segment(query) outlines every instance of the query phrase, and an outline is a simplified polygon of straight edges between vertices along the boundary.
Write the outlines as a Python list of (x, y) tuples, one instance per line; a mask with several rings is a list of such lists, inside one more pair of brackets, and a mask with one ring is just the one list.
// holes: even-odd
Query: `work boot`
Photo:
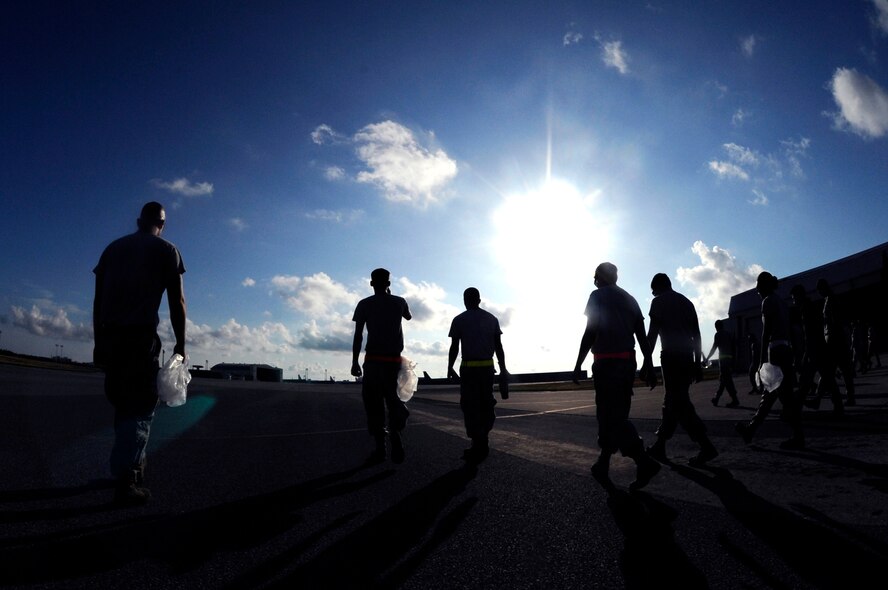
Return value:
[(727, 403), (725, 407), (730, 408), (734, 408), (739, 407), (739, 401), (737, 397), (733, 397), (731, 401)]
[(367, 457), (366, 463), (369, 465), (381, 463), (385, 460), (386, 456), (385, 437), (382, 435), (375, 437), (375, 450)]
[(707, 439), (701, 442), (701, 450), (697, 455), (689, 460), (689, 464), (693, 467), (700, 467), (704, 466), (706, 462), (718, 456), (718, 452), (709, 440)]
[(390, 440), (392, 448), (391, 455), (392, 461), (397, 464), (403, 463), (405, 459), (405, 451), (401, 434), (402, 433), (396, 431), (390, 433)]
[(735, 430), (742, 438), (746, 444), (750, 444), (752, 441), (752, 437), (753, 435), (749, 426), (748, 422), (737, 422), (735, 425)]
[(668, 463), (669, 461), (665, 452), (665, 440), (658, 438), (657, 441), (646, 449), (647, 455), (662, 463)]
[(646, 486), (659, 471), (662, 468), (658, 462), (643, 454), (636, 460), (637, 466), (636, 479), (628, 486), (631, 491), (639, 490)]
[(149, 489), (136, 483), (137, 477), (137, 470), (133, 470), (122, 477), (118, 478), (115, 488), (114, 503), (122, 505), (128, 506), (145, 505), (152, 497)]

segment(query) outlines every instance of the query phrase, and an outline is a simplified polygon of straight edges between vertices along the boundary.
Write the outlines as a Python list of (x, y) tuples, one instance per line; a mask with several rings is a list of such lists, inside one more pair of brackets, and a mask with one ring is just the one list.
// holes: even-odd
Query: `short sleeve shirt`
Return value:
[(104, 251), (94, 272), (99, 280), (102, 291), (98, 322), (108, 325), (129, 326), (149, 325), (157, 327), (159, 321), (158, 312), (164, 291), (186, 271), (183, 260), (176, 246), (164, 239), (146, 232), (136, 232), (112, 242)]
[(634, 351), (634, 330), (638, 322), (644, 319), (640, 308), (636, 300), (627, 292), (618, 286), (613, 285), (596, 288), (590, 295), (584, 312), (587, 317), (587, 325), (595, 332), (596, 336), (592, 349), (593, 354), (621, 353)]
[(408, 305), (405, 299), (391, 294), (375, 294), (360, 301), (354, 312), (353, 321), (365, 323), (367, 330), (367, 340), (364, 351), (371, 354), (389, 356), (398, 356), (403, 350), (404, 346), (401, 319), (410, 317)]
[(502, 333), (498, 319), (482, 308), (469, 309), (455, 317), (452, 322), (448, 336), (459, 339), (461, 346), (461, 355), (464, 360), (485, 360), (492, 359), (495, 352), (496, 342), (496, 337)]
[(790, 341), (791, 335), (791, 330), (789, 310), (788, 306), (779, 296), (772, 294), (763, 299), (762, 304), (762, 315), (763, 323), (767, 323), (770, 329), (770, 337), (772, 342), (781, 340)]
[(652, 321), (657, 321), (659, 328), (659, 335), (661, 342), (661, 349), (665, 352), (685, 353), (695, 351), (695, 341), (699, 338), (699, 327), (697, 315), (693, 303), (682, 294), (672, 290), (668, 290), (655, 297), (652, 301), (649, 315)]
[(733, 336), (729, 332), (724, 331), (715, 333), (714, 341), (719, 353), (719, 358), (732, 358), (735, 353), (735, 342)]

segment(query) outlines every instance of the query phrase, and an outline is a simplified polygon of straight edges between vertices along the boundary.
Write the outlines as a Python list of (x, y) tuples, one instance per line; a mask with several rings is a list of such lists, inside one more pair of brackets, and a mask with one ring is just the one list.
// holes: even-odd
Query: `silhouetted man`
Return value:
[(647, 450), (649, 455), (662, 462), (667, 462), (665, 449), (666, 443), (673, 435), (680, 423), (693, 441), (700, 445), (700, 452), (689, 461), (692, 466), (700, 466), (719, 455), (706, 434), (705, 426), (697, 414), (689, 394), (690, 385), (702, 379), (701, 359), (702, 355), (700, 331), (695, 306), (685, 296), (673, 290), (670, 279), (664, 273), (658, 273), (652, 278), (651, 287), (654, 296), (649, 313), (650, 323), (647, 337), (651, 348), (655, 346), (658, 336), (661, 341), (661, 366), (665, 392), (662, 410), (662, 421), (656, 433), (658, 440)]
[[(798, 388), (799, 396), (802, 401), (815, 389), (814, 375), (823, 367), (824, 344), (822, 312), (816, 304), (810, 300), (804, 287), (800, 284), (795, 284), (790, 291), (793, 304), (798, 311), (801, 323), (803, 337), (802, 341), (803, 347), (798, 374), (799, 374)], [(837, 387), (832, 395), (834, 407), (839, 407), (841, 412), (842, 403)], [(811, 403), (819, 406), (819, 398), (815, 397)]]
[[(464, 303), (466, 311), (456, 316), (452, 321), (449, 335), (452, 339), (448, 357), (448, 378), (458, 378), (460, 382), (460, 406), (463, 412), (466, 433), (473, 443), (464, 453), (462, 458), (474, 464), (483, 461), (489, 453), (488, 435), (492, 429), (495, 419), (494, 407), (496, 403), (493, 394), (494, 373), (493, 356), (497, 358), (502, 380), (507, 374), (504, 351), (501, 340), (501, 331), (498, 319), (490, 313), (480, 308), (480, 294), (477, 288), (470, 287), (464, 291)], [(461, 347), (460, 374), (455, 373), (454, 365)]]
[(717, 349), (719, 356), (719, 386), (716, 393), (711, 402), (714, 406), (718, 405), (721, 396), (726, 389), (732, 400), (725, 407), (734, 408), (739, 405), (736, 388), (733, 381), (733, 366), (736, 349), (735, 341), (733, 335), (725, 329), (723, 320), (716, 320), (715, 325), (716, 331), (712, 347), (704, 359), (705, 364)]
[(845, 386), (847, 398), (847, 405), (852, 406), (856, 404), (854, 378), (854, 374), (849, 343), (835, 297), (829, 284), (826, 280), (821, 278), (816, 282), (816, 289), (823, 298), (822, 316), (823, 320), (823, 336), (825, 345), (820, 369), (821, 379), (814, 402), (812, 407), (819, 407), (820, 399), (825, 391), (829, 391), (834, 401), (834, 412), (839, 415), (844, 411), (836, 380), (836, 369), (841, 371)]
[(644, 331), (644, 318), (636, 300), (628, 293), (616, 285), (618, 277), (617, 266), (605, 261), (596, 268), (594, 282), (597, 289), (590, 294), (585, 310), (587, 321), (580, 345), (574, 371), (574, 381), (579, 382), (582, 364), (591, 349), (593, 356), (592, 372), (594, 379), (596, 413), (599, 427), (598, 443), (602, 453), (591, 469), (592, 475), (609, 492), (613, 485), (609, 478), (610, 457), (618, 450), (625, 456), (632, 458), (636, 464), (636, 478), (629, 489), (639, 489), (647, 485), (660, 469), (660, 465), (646, 454), (641, 437), (629, 419), (636, 367), (636, 362), (633, 337), (637, 340), (643, 356), (642, 376), (652, 388), (656, 385), (650, 347)]
[[(371, 285), (375, 294), (360, 301), (354, 312), (355, 331), (353, 345), (353, 358), (351, 374), (357, 378), (363, 375), (362, 396), (368, 422), (368, 428), (375, 441), (375, 449), (369, 458), (368, 462), (380, 462), (386, 458), (385, 436), (388, 432), (391, 444), (391, 458), (394, 463), (404, 462), (405, 454), (401, 432), (405, 427), (409, 412), (397, 393), (397, 380), (402, 361), (401, 354), (404, 346), (401, 320), (412, 318), (405, 299), (390, 294), (390, 273), (386, 269), (378, 268), (371, 272)], [(358, 359), (363, 341), (363, 332), (366, 325), (367, 335), (363, 371)], [(388, 411), (388, 431), (385, 422), (386, 407)]]
[(778, 387), (767, 388), (763, 382), (760, 404), (749, 422), (738, 422), (734, 427), (748, 445), (751, 441), (754, 434), (764, 421), (775, 402), (779, 399), (783, 406), (782, 415), (792, 429), (792, 437), (779, 445), (783, 449), (803, 449), (805, 444), (801, 423), (801, 409), (802, 401), (795, 391), (795, 373), (791, 343), (791, 327), (788, 307), (776, 292), (779, 280), (768, 272), (761, 272), (757, 279), (756, 289), (762, 299), (762, 335), (759, 364), (760, 369), (766, 361), (779, 368), (782, 373), (782, 380)]
[(138, 231), (113, 242), (105, 249), (95, 270), (96, 280), (93, 316), (95, 340), (94, 362), (105, 370), (105, 393), (115, 410), (114, 420), (115, 438), (110, 459), (111, 472), (116, 479), (115, 500), (122, 503), (145, 503), (150, 497), (150, 491), (143, 485), (146, 449), (157, 400), (156, 380), (161, 344), (157, 331), (159, 320), (158, 312), (163, 294), (167, 293), (171, 322), (176, 341), (174, 352), (185, 356), (186, 309), (182, 275), (185, 269), (180, 253), (174, 245), (160, 237), (165, 224), (165, 210), (159, 203), (151, 202), (144, 205), (137, 223)]

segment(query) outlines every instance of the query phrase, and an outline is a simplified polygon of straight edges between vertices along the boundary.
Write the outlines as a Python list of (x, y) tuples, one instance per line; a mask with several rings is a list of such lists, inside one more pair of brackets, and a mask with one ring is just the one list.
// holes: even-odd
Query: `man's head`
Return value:
[(149, 202), (144, 205), (141, 211), (140, 216), (137, 220), (137, 226), (140, 231), (151, 233), (154, 235), (160, 235), (163, 230), (165, 222), (165, 211), (162, 205), (156, 202)]
[(807, 293), (804, 287), (800, 284), (795, 284), (792, 288), (790, 292), (791, 297), (796, 305), (800, 305), (808, 300)]
[(599, 264), (595, 271), (594, 278), (595, 286), (600, 287), (607, 286), (616, 284), (618, 279), (618, 270), (616, 266), (609, 262), (604, 262)]
[(831, 288), (828, 282), (824, 278), (819, 278), (816, 284), (816, 289), (819, 294), (823, 297), (827, 297), (832, 294)]
[(774, 293), (778, 286), (778, 278), (768, 272), (764, 271), (757, 276), (756, 289), (760, 296), (764, 298)]
[(651, 284), (651, 288), (652, 292), (655, 296), (661, 293), (671, 290), (671, 281), (665, 273), (656, 273), (652, 279)]
[(470, 287), (464, 290), (464, 302), (466, 309), (474, 309), (480, 307), (480, 293), (478, 289), (473, 287)]
[(723, 320), (716, 320), (714, 324), (715, 328), (717, 332), (721, 332), (723, 328), (724, 325)]
[(385, 292), (390, 285), (390, 272), (383, 268), (377, 268), (371, 272), (371, 285), (376, 292)]

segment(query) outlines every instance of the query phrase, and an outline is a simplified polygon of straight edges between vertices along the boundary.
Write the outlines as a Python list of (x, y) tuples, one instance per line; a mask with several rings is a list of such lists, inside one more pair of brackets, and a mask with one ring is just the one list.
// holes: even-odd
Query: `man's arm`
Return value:
[(717, 342), (714, 340), (713, 344), (708, 354), (704, 357), (704, 362), (707, 362), (712, 355), (713, 355), (717, 348)]
[(692, 336), (694, 340), (694, 356), (695, 382), (699, 383), (703, 380), (702, 361), (702, 340), (700, 331), (698, 318), (695, 310), (692, 306)]
[(597, 335), (594, 329), (590, 326), (590, 322), (587, 322), (587, 326), (582, 337), (574, 370), (574, 375), (573, 382), (578, 383), (580, 378), (581, 366), (594, 344)]
[(363, 340), (363, 334), (365, 322), (362, 320), (355, 320), (355, 331), (352, 350), (352, 365), (351, 374), (355, 377), (359, 377), (363, 374), (359, 363), (359, 357)]
[(448, 355), (448, 365), (447, 378), (460, 378), (454, 367), (459, 351), (459, 345), (460, 339), (457, 337), (451, 337), (451, 344)]
[(505, 355), (501, 339), (501, 334), (496, 334), (495, 339), (495, 354), (498, 362), (500, 374), (502, 376), (507, 375), (508, 373), (505, 362)]
[(186, 308), (182, 274), (178, 274), (175, 280), (173, 280), (167, 289), (167, 295), (172, 326), (176, 341), (174, 352), (179, 354), (185, 357)]

